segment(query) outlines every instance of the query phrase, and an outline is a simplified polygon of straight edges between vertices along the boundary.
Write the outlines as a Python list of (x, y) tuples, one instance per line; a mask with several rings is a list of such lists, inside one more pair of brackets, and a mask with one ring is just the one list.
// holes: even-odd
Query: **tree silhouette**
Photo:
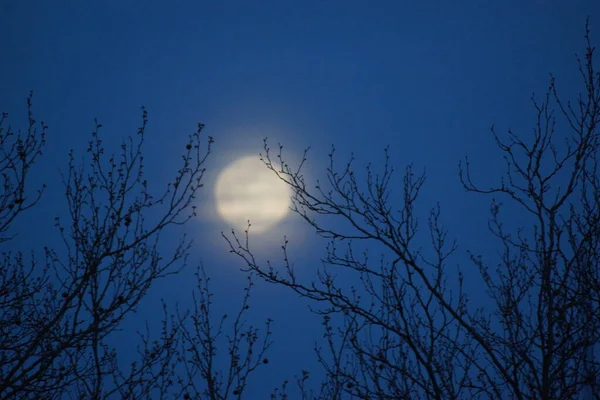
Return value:
[[(134, 312), (154, 282), (180, 271), (185, 265), (191, 242), (184, 235), (171, 252), (164, 250), (163, 235), (171, 226), (186, 224), (195, 214), (194, 198), (203, 185), (205, 163), (211, 151), (213, 138), (202, 139), (203, 123), (189, 136), (179, 168), (161, 193), (152, 193), (144, 172), (143, 146), (148, 122), (146, 109), (142, 109), (142, 123), (136, 134), (122, 142), (119, 155), (107, 155), (100, 135), (101, 125), (97, 121), (85, 155), (80, 163), (71, 149), (63, 180), (68, 208), (66, 218), (56, 218), (55, 223), (65, 249), (44, 248), (43, 260), (11, 252), (9, 229), (18, 215), (42, 201), (42, 188), (32, 197), (26, 183), (31, 168), (44, 147), (47, 127), (42, 123), (36, 128), (30, 95), (28, 99), (29, 124), (26, 132), (14, 131), (7, 123), (7, 113), (0, 119), (0, 169), (4, 184), (0, 199), (0, 243), (4, 246), (0, 266), (0, 399), (155, 399), (192, 398), (223, 399), (233, 392), (239, 399), (250, 375), (265, 359), (264, 354), (270, 344), (269, 321), (264, 334), (244, 322), (252, 282), (250, 278), (240, 310), (229, 327), (222, 321), (215, 332), (211, 326), (212, 315), (209, 311), (211, 293), (201, 267), (198, 271), (198, 287), (194, 309), (170, 313), (163, 303), (164, 318), (159, 338), (151, 340), (150, 329), (132, 334), (131, 348), (137, 348), (137, 359), (127, 366), (120, 362), (118, 350), (108, 344), (108, 339), (121, 325), (126, 316)], [(212, 362), (218, 356), (230, 359), (230, 368), (225, 375)], [(226, 332), (229, 354), (216, 353), (216, 344)]]
[[(308, 184), (302, 172), (307, 156), (295, 169), (284, 162), (281, 145), (276, 159), (265, 140), (263, 162), (294, 190), (292, 209), (321, 236), (330, 239), (323, 265), (314, 281), (301, 281), (288, 258), (288, 241), (283, 245), (283, 261), (280, 266), (258, 263), (247, 241), (235, 235), (225, 236), (233, 252), (243, 259), (248, 270), (270, 283), (286, 286), (311, 302), (316, 312), (322, 315), (326, 342), (316, 345), (316, 354), (327, 375), (319, 387), (310, 392), (306, 370), (297, 379), (303, 398), (334, 399), (352, 398), (363, 399), (549, 399), (600, 398), (600, 364), (593, 351), (600, 341), (600, 153), (600, 74), (594, 67), (594, 50), (586, 23), (586, 55), (577, 61), (583, 84), (581, 94), (571, 102), (563, 100), (553, 77), (542, 101), (534, 99), (535, 125), (533, 137), (509, 132), (505, 138), (492, 129), (493, 137), (506, 165), (506, 173), (497, 184), (486, 188), (473, 182), (468, 158), (459, 164), (460, 181), (468, 192), (492, 196), (489, 229), (498, 242), (499, 259), (469, 254), (487, 291), (491, 308), (481, 308), (482, 300), (474, 301), (465, 287), (462, 272), (466, 267), (454, 268), (449, 262), (457, 249), (440, 222), (441, 207), (431, 209), (427, 223), (430, 248), (425, 250), (419, 240), (418, 199), (426, 178), (406, 166), (399, 196), (393, 190), (393, 170), (387, 149), (380, 173), (369, 164), (364, 182), (353, 171), (353, 157), (340, 167), (335, 161), (335, 147), (331, 151), (326, 183)], [(531, 218), (514, 232), (504, 223), (503, 204), (514, 205)], [(287, 399), (287, 381), (271, 398)], [(373, 259), (372, 252), (382, 253)]]

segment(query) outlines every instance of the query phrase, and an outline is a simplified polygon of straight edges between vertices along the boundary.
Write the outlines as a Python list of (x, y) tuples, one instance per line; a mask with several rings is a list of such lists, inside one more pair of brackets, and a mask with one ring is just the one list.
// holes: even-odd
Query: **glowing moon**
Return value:
[(225, 168), (218, 176), (215, 189), (216, 204), (217, 210), (221, 217), (238, 229), (246, 229), (249, 219), (251, 226), (251, 232), (263, 232), (277, 223), (288, 213), (291, 194), (291, 189), (270, 170), (264, 164), (257, 156), (247, 156), (237, 160)]

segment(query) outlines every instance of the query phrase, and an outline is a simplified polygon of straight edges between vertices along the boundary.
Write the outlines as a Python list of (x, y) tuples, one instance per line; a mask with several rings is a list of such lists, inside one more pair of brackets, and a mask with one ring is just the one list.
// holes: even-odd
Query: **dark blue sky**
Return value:
[[(332, 1), (174, 1), (144, 0), (68, 1), (0, 0), (0, 110), (10, 112), (12, 125), (26, 126), (26, 96), (33, 88), (35, 116), (50, 126), (45, 156), (34, 169), (34, 182), (49, 185), (41, 206), (21, 218), (14, 246), (58, 245), (52, 219), (66, 210), (58, 171), (65, 170), (69, 147), (83, 153), (96, 117), (103, 124), (105, 141), (117, 151), (121, 137), (135, 133), (140, 120), (140, 105), (148, 107), (150, 122), (146, 152), (149, 177), (160, 186), (170, 178), (187, 137), (200, 120), (215, 141), (200, 217), (184, 229), (195, 239), (192, 264), (202, 261), (214, 279), (216, 300), (225, 310), (238, 303), (244, 278), (239, 260), (228, 254), (219, 232), (227, 227), (215, 214), (212, 190), (218, 171), (239, 156), (260, 153), (263, 137), (268, 136), (273, 145), (280, 141), (294, 160), (306, 146), (312, 146), (307, 172), (312, 179), (323, 178), (327, 152), (334, 143), (343, 158), (355, 151), (359, 166), (380, 161), (383, 148), (389, 144), (399, 186), (404, 165), (413, 162), (418, 169), (427, 167), (428, 180), (420, 202), (424, 213), (439, 200), (444, 222), (460, 246), (454, 262), (467, 268), (465, 249), (488, 254), (494, 249), (485, 229), (490, 200), (464, 193), (457, 176), (457, 162), (468, 154), (481, 182), (498, 177), (502, 165), (488, 129), (493, 124), (526, 136), (532, 132), (535, 114), (530, 102), (531, 93), (544, 94), (551, 72), (566, 97), (580, 90), (574, 53), (582, 53), (585, 17), (591, 16), (592, 38), (600, 44), (600, 2), (592, 0), (553, 1)], [(271, 364), (257, 373), (250, 385), (250, 398), (262, 398), (283, 380), (313, 365), (312, 342), (321, 336), (320, 326), (301, 299), (281, 288), (258, 284), (256, 288), (252, 319), (275, 318)], [(288, 218), (265, 237), (255, 236), (263, 256), (280, 260), (278, 239), (285, 234), (290, 235), (293, 263), (309, 277), (324, 253), (324, 243), (296, 218)], [(192, 288), (192, 266), (182, 274), (159, 283), (131, 325), (154, 318), (159, 297), (185, 306)]]

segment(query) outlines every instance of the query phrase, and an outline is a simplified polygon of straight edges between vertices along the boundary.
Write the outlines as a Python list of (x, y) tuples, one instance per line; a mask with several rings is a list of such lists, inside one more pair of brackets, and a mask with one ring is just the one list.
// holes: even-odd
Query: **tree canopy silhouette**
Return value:
[[(386, 148), (380, 171), (370, 164), (362, 181), (353, 167), (354, 156), (339, 165), (333, 147), (325, 182), (308, 183), (302, 172), (307, 156), (296, 169), (285, 162), (281, 145), (276, 157), (265, 141), (263, 163), (294, 190), (292, 210), (324, 237), (330, 239), (322, 265), (313, 281), (301, 281), (289, 260), (287, 239), (283, 247), (283, 262), (263, 264), (257, 261), (247, 241), (234, 234), (226, 236), (232, 251), (242, 258), (248, 270), (268, 282), (287, 287), (307, 299), (324, 321), (325, 342), (316, 345), (317, 356), (326, 373), (319, 390), (309, 390), (307, 370), (296, 378), (305, 398), (330, 399), (356, 398), (361, 399), (547, 399), (600, 398), (600, 362), (593, 356), (600, 339), (600, 73), (594, 68), (594, 49), (586, 23), (586, 52), (577, 62), (583, 84), (580, 95), (571, 102), (562, 98), (553, 76), (542, 99), (533, 98), (534, 116), (533, 136), (510, 131), (504, 136), (492, 129), (492, 136), (507, 168), (496, 184), (481, 185), (474, 182), (468, 157), (458, 164), (460, 181), (467, 192), (491, 196), (489, 230), (497, 242), (498, 258), (470, 253), (471, 266), (476, 266), (489, 299), (474, 299), (465, 288), (463, 273), (470, 266), (450, 264), (458, 248), (440, 222), (441, 206), (432, 207), (427, 222), (428, 250), (418, 239), (422, 229), (418, 219), (419, 196), (426, 175), (416, 173), (411, 165), (406, 167), (398, 195), (394, 188), (392, 160)], [(510, 203), (529, 216), (518, 229), (511, 231), (501, 210)], [(275, 392), (274, 397), (287, 398), (287, 384)]]
[[(154, 282), (179, 272), (185, 265), (191, 242), (184, 236), (170, 253), (164, 250), (163, 235), (172, 226), (185, 224), (196, 214), (194, 202), (197, 192), (202, 188), (206, 161), (211, 151), (212, 136), (202, 140), (203, 123), (189, 136), (180, 165), (162, 192), (153, 194), (144, 173), (143, 147), (148, 122), (146, 109), (142, 109), (142, 123), (136, 134), (123, 141), (118, 155), (107, 155), (100, 134), (102, 125), (96, 122), (84, 159), (79, 163), (74, 150), (69, 151), (68, 168), (63, 178), (68, 209), (66, 219), (57, 217), (54, 223), (64, 243), (64, 249), (44, 248), (43, 259), (28, 258), (20, 252), (11, 252), (9, 229), (21, 213), (43, 201), (41, 188), (31, 196), (27, 181), (31, 168), (42, 152), (48, 127), (33, 120), (31, 94), (28, 99), (29, 123), (25, 132), (6, 127), (8, 115), (4, 113), (0, 122), (0, 170), (4, 183), (0, 198), (0, 242), (3, 247), (0, 265), (0, 399), (149, 399), (194, 398), (223, 399), (230, 393), (243, 393), (248, 375), (266, 360), (264, 354), (270, 344), (269, 320), (263, 333), (244, 320), (252, 284), (249, 278), (239, 311), (228, 325), (223, 317), (215, 328), (211, 311), (212, 295), (203, 266), (196, 273), (198, 281), (192, 308), (170, 312), (164, 303), (162, 328), (157, 338), (152, 340), (150, 330), (131, 332), (132, 346), (137, 346), (137, 358), (130, 365), (124, 365), (117, 349), (106, 341), (137, 308)], [(217, 357), (229, 359), (229, 368), (218, 369), (213, 360)], [(229, 334), (224, 347), (228, 354), (216, 351), (226, 328)]]

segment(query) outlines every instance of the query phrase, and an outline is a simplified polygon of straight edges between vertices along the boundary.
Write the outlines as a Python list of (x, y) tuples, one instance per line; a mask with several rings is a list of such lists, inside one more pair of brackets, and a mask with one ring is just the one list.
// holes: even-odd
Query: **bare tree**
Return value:
[[(253, 286), (252, 275), (248, 276), (243, 298), (240, 307), (231, 319), (227, 314), (223, 314), (218, 321), (214, 321), (214, 316), (211, 310), (214, 295), (210, 289), (210, 279), (202, 266), (196, 273), (198, 286), (193, 298), (193, 309), (178, 315), (176, 319), (181, 325), (180, 346), (177, 361), (182, 367), (173, 369), (173, 375), (176, 376), (182, 390), (182, 398), (224, 400), (228, 398), (241, 399), (248, 384), (249, 377), (258, 367), (270, 363), (265, 353), (271, 345), (271, 319), (267, 319), (264, 332), (246, 322), (245, 315), (250, 307), (250, 294)], [(227, 354), (219, 353), (218, 348), (226, 348)], [(190, 324), (185, 323), (191, 320)]]
[(42, 154), (47, 128), (42, 121), (39, 133), (36, 128), (36, 122), (33, 118), (31, 103), (32, 94), (27, 98), (28, 110), (28, 125), (26, 133), (14, 132), (10, 126), (5, 127), (8, 117), (8, 113), (2, 113), (0, 120), (0, 169), (3, 181), (3, 190), (0, 200), (0, 243), (7, 241), (10, 237), (5, 236), (7, 231), (11, 224), (20, 213), (34, 206), (40, 198), (42, 190), (32, 199), (26, 199), (25, 192), (25, 185), (29, 171), (38, 156)]
[[(0, 120), (0, 168), (4, 184), (0, 199), (0, 243), (4, 246), (0, 266), (0, 399), (135, 399), (198, 398), (225, 399), (229, 393), (239, 400), (251, 372), (267, 361), (264, 355), (270, 343), (269, 322), (264, 333), (246, 324), (243, 316), (248, 307), (251, 279), (248, 284), (241, 308), (230, 329), (224, 329), (223, 322), (213, 331), (209, 306), (211, 302), (206, 275), (200, 275), (194, 310), (170, 314), (167, 305), (163, 304), (164, 317), (160, 334), (152, 341), (149, 327), (132, 334), (131, 348), (138, 348), (137, 357), (131, 364), (123, 364), (118, 349), (109, 345), (108, 338), (138, 306), (154, 282), (179, 271), (185, 266), (191, 243), (184, 235), (174, 249), (165, 249), (163, 235), (170, 226), (186, 224), (195, 214), (194, 198), (203, 185), (204, 167), (213, 142), (212, 137), (202, 138), (203, 123), (189, 137), (179, 167), (164, 190), (158, 194), (152, 193), (144, 172), (143, 148), (148, 120), (146, 110), (142, 109), (142, 123), (136, 134), (122, 142), (119, 155), (107, 155), (100, 135), (101, 125), (96, 122), (85, 156), (80, 160), (70, 150), (68, 168), (63, 177), (68, 213), (54, 222), (64, 244), (64, 249), (45, 248), (42, 260), (10, 251), (10, 228), (18, 215), (39, 202), (43, 187), (33, 196), (26, 184), (29, 172), (44, 146), (47, 127), (42, 123), (38, 131), (32, 116), (31, 95), (28, 99), (29, 122), (27, 132), (14, 131), (7, 123), (6, 113)], [(229, 355), (216, 352), (214, 346), (219, 336), (229, 334)], [(213, 363), (217, 356), (232, 362), (225, 380)]]
[[(599, 173), (600, 74), (594, 68), (594, 50), (586, 24), (586, 57), (577, 60), (583, 83), (582, 93), (571, 103), (561, 99), (553, 77), (543, 101), (532, 100), (536, 113), (534, 137), (509, 132), (505, 139), (492, 130), (494, 139), (506, 163), (506, 173), (497, 185), (485, 189), (473, 182), (468, 158), (459, 164), (460, 179), (466, 191), (492, 196), (489, 230), (498, 241), (499, 260), (469, 252), (472, 265), (477, 267), (490, 299), (473, 304), (463, 284), (462, 270), (448, 265), (457, 248), (440, 222), (440, 206), (435, 206), (429, 213), (425, 235), (420, 231), (418, 197), (426, 178), (406, 166), (400, 195), (393, 191), (393, 170), (387, 150), (381, 172), (376, 173), (369, 163), (364, 181), (353, 170), (353, 157), (340, 167), (334, 161), (335, 148), (331, 151), (326, 183), (308, 184), (301, 172), (307, 155), (295, 170), (284, 162), (281, 145), (276, 160), (265, 141), (264, 164), (293, 189), (292, 210), (330, 242), (316, 281), (301, 282), (289, 260), (287, 239), (283, 246), (282, 265), (258, 263), (246, 239), (226, 235), (232, 251), (244, 260), (248, 270), (272, 283), (286, 286), (313, 303), (315, 312), (322, 314), (326, 341), (315, 348), (327, 376), (311, 394), (305, 382), (310, 376), (305, 370), (297, 379), (303, 398), (334, 399), (457, 399), (461, 398), (504, 399), (548, 399), (600, 398), (600, 363), (593, 353), (600, 340), (600, 180)], [(515, 232), (503, 222), (502, 202), (513, 204), (529, 217)], [(271, 396), (286, 399), (286, 383)], [(430, 248), (423, 248), (423, 238), (429, 236)]]

